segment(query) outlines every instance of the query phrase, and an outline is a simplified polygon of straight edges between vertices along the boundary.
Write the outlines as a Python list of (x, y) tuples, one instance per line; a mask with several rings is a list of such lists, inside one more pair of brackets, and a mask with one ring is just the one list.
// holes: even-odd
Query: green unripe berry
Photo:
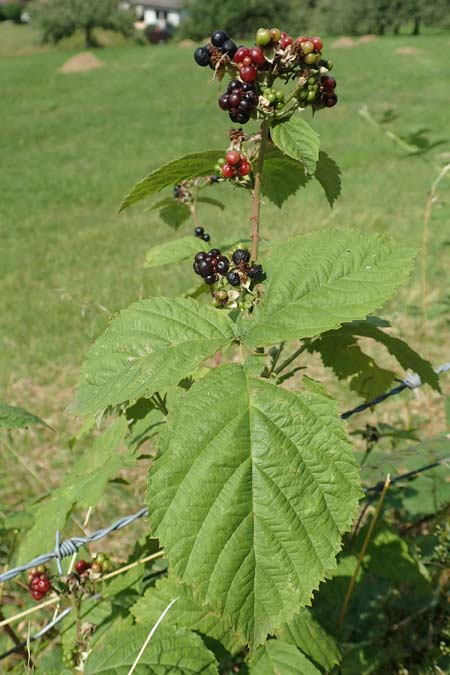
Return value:
[(283, 101), (285, 97), (284, 92), (280, 90), (276, 92), (275, 96), (277, 101)]
[(276, 28), (271, 28), (273, 29), (270, 29), (271, 40), (274, 42), (279, 42), (281, 38), (281, 32), (280, 30)]
[(303, 60), (307, 65), (311, 65), (315, 63), (316, 59), (316, 55), (313, 53), (309, 53), (305, 55)]
[(268, 100), (271, 104), (275, 102), (276, 100), (276, 95), (274, 93), (270, 93), (267, 97)]
[(100, 575), (102, 572), (102, 566), (99, 564), (95, 562), (91, 565), (91, 570), (93, 574), (98, 575)]
[(327, 67), (329, 71), (331, 71), (333, 67), (334, 64), (333, 63), (331, 60), (328, 60), (327, 63)]
[(113, 568), (111, 561), (107, 559), (107, 560), (104, 561), (101, 566), (102, 568), (102, 573), (105, 573), (112, 570), (112, 566)]
[(94, 559), (97, 564), (101, 565), (107, 560), (107, 556), (102, 552), (100, 552), (96, 554)]
[(273, 91), (269, 88), (265, 88), (263, 92), (263, 96), (267, 98), (272, 92)]
[(305, 55), (309, 54), (313, 52), (315, 48), (313, 42), (309, 40), (308, 40), (302, 43), (302, 50)]
[(316, 98), (317, 91), (309, 91), (307, 97), (307, 101), (310, 102), (314, 101)]
[(283, 109), (285, 104), (284, 103), (283, 101), (278, 101), (276, 105), (276, 109), (279, 110)]
[(319, 63), (322, 59), (322, 53), (320, 52), (316, 54), (316, 63)]
[(223, 290), (216, 292), (216, 296), (217, 300), (222, 301), (222, 302), (228, 300), (228, 295), (227, 291)]
[(46, 566), (44, 565), (39, 565), (38, 567), (37, 565), (36, 571), (40, 574), (45, 574), (46, 570)]
[(217, 161), (217, 165), (221, 166), (220, 167), (225, 164), (226, 161), (225, 158), (221, 158)]
[(297, 98), (303, 100), (305, 100), (307, 97), (309, 92), (308, 91), (306, 88), (304, 88), (297, 93)]
[(307, 81), (308, 86), (309, 85), (313, 85), (316, 84), (316, 78), (312, 77), (309, 77)]
[(214, 167), (214, 171), (216, 174), (220, 174), (221, 172), (221, 166), (217, 164)]
[(270, 31), (266, 28), (259, 28), (256, 34), (256, 44), (260, 46), (265, 46), (269, 44), (271, 42), (272, 38)]

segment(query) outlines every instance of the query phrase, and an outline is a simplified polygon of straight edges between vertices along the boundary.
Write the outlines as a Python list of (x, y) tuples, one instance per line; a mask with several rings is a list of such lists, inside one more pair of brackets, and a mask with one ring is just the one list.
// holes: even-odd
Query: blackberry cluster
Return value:
[(92, 562), (90, 566), (91, 573), (96, 577), (109, 572), (112, 568), (112, 564), (109, 555), (102, 552), (98, 552), (94, 557)]
[(194, 53), (194, 58), (197, 64), (203, 67), (209, 66), (214, 69), (217, 62), (226, 54), (231, 60), (237, 51), (237, 47), (234, 42), (224, 30), (216, 30), (211, 35), (211, 42), (204, 46), (197, 48)]
[(232, 179), (240, 176), (244, 177), (250, 174), (252, 170), (252, 166), (245, 155), (236, 150), (230, 150), (226, 153), (225, 158), (220, 159), (214, 168), (217, 174), (221, 175), (226, 179)]
[(228, 282), (233, 286), (239, 286), (248, 279), (252, 281), (258, 281), (262, 279), (263, 273), (262, 265), (258, 264), (250, 264), (251, 255), (249, 251), (245, 249), (236, 249), (232, 255), (232, 262), (234, 266), (230, 271), (227, 277)]
[(284, 107), (285, 95), (282, 90), (277, 90), (273, 88), (268, 88), (263, 90), (262, 94), (270, 106), (274, 107), (276, 110), (280, 110)]
[[(218, 102), (219, 106), (222, 110), (227, 111), (232, 122), (240, 124), (245, 124), (249, 121), (252, 114), (258, 104), (259, 98), (259, 89), (256, 83), (252, 81), (242, 81), (234, 79), (229, 82), (226, 92), (219, 98)], [(243, 76), (241, 69), (241, 78)]]
[(222, 256), (221, 251), (213, 248), (207, 253), (203, 251), (200, 252), (195, 255), (193, 267), (195, 272), (202, 277), (207, 285), (212, 285), (219, 280), (219, 275), (225, 276), (229, 270), (230, 262), (226, 256)]
[(28, 574), (31, 597), (36, 601), (41, 601), (51, 589), (51, 583), (46, 574), (46, 569), (43, 565), (31, 569)]
[(336, 81), (334, 78), (327, 76), (320, 77), (320, 72), (310, 76), (297, 92), (296, 96), (300, 104), (304, 107), (309, 104), (319, 108), (332, 107), (336, 104), (338, 100), (335, 93)]
[(207, 233), (205, 233), (204, 228), (200, 226), (196, 226), (194, 230), (194, 235), (198, 238), (202, 239), (203, 241), (208, 242), (210, 241), (210, 235)]
[[(203, 251), (196, 254), (193, 265), (194, 270), (198, 275), (202, 277), (207, 285), (212, 285), (218, 282), (221, 276), (226, 278), (226, 281), (233, 287), (237, 287), (244, 283), (249, 279), (252, 281), (259, 281), (263, 275), (263, 269), (261, 265), (257, 264), (250, 264), (250, 251), (243, 249), (237, 249), (232, 255), (231, 260), (227, 257), (222, 255), (220, 249), (212, 249), (207, 253)], [(218, 296), (218, 292), (215, 297), (220, 301), (226, 299)]]

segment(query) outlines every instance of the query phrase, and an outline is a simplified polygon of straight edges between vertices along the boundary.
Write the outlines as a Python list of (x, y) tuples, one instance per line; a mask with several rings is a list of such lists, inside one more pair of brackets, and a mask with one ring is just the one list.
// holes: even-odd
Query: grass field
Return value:
[[(109, 315), (141, 296), (179, 293), (191, 273), (189, 264), (170, 270), (146, 271), (142, 264), (146, 249), (173, 236), (173, 232), (140, 205), (118, 217), (116, 208), (129, 187), (149, 170), (188, 151), (226, 146), (227, 116), (217, 108), (218, 86), (207, 83), (208, 73), (194, 66), (191, 50), (176, 45), (164, 47), (117, 46), (97, 51), (105, 67), (87, 72), (64, 74), (57, 71), (76, 50), (36, 47), (30, 28), (0, 25), (0, 148), (2, 171), (0, 213), (0, 372), (1, 398), (17, 402), (19, 391), (27, 403), (33, 386), (73, 387), (84, 352), (106, 324)], [(325, 48), (334, 61), (340, 101), (335, 109), (319, 114), (313, 121), (325, 148), (341, 165), (344, 181), (343, 196), (331, 212), (316, 184), (289, 200), (283, 213), (271, 204), (264, 205), (262, 235), (268, 238), (330, 225), (381, 231), (420, 247), (425, 199), (437, 169), (431, 160), (405, 159), (403, 152), (357, 114), (363, 104), (376, 116), (392, 107), (400, 115), (391, 127), (399, 132), (427, 126), (432, 140), (446, 140), (430, 156), (440, 163), (450, 151), (450, 127), (448, 113), (448, 36), (385, 38), (346, 49)], [(443, 246), (450, 234), (449, 209), (436, 207), (433, 215), (430, 254), (431, 301), (444, 300), (448, 293), (449, 248)], [(246, 196), (232, 191), (229, 187), (214, 187), (210, 194), (229, 202), (230, 208), (224, 212), (205, 206), (201, 217), (212, 234), (226, 231), (232, 238), (241, 232), (249, 214)], [(402, 322), (404, 336), (420, 348), (419, 322), (410, 306), (420, 303), (418, 268), (410, 285), (384, 314), (395, 319), (397, 309), (411, 318)], [(438, 362), (450, 357), (440, 327), (438, 340), (429, 339), (421, 346), (426, 356)], [(440, 192), (448, 199), (450, 184), (448, 179)], [(42, 413), (51, 409), (52, 400), (44, 400)], [(182, 235), (191, 231), (190, 223), (181, 228)], [(410, 47), (411, 54), (397, 53)]]

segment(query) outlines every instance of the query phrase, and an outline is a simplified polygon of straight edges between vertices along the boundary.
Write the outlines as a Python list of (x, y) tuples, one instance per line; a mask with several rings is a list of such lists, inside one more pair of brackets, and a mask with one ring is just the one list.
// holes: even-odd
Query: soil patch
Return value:
[(334, 48), (350, 48), (355, 46), (356, 44), (355, 40), (354, 40), (350, 37), (342, 37), (337, 40), (330, 45)]
[(89, 52), (83, 52), (69, 59), (58, 71), (64, 73), (82, 72), (89, 71), (104, 66), (105, 64), (93, 54)]

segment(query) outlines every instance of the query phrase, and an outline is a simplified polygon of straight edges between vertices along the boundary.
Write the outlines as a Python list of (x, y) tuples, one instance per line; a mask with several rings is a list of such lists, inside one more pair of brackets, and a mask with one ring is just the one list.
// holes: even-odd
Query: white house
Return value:
[(137, 20), (143, 22), (144, 26), (151, 25), (157, 25), (164, 29), (167, 23), (177, 27), (181, 20), (181, 16), (182, 8), (184, 4), (183, 0), (128, 0), (123, 4), (129, 8), (134, 7), (136, 11)]

